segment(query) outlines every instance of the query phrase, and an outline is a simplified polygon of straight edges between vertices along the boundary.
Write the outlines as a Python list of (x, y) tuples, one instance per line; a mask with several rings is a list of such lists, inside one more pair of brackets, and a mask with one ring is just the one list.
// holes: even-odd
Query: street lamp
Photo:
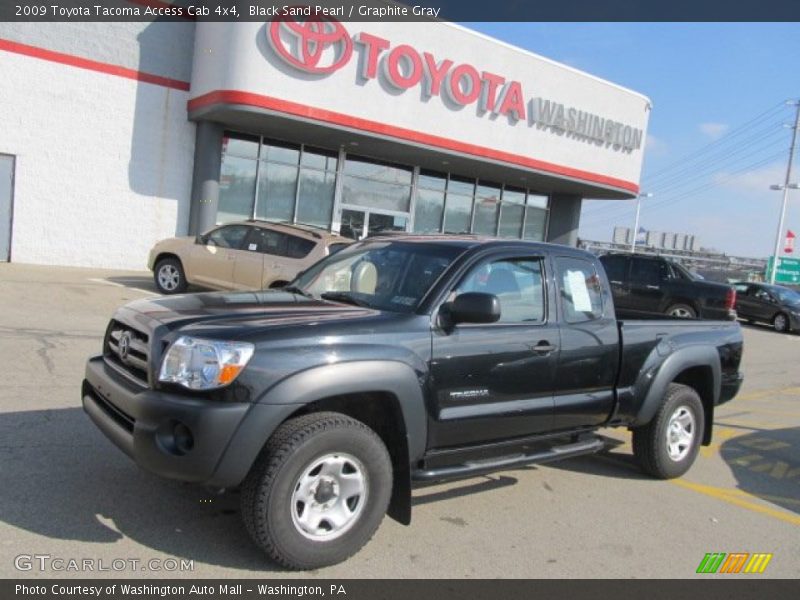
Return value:
[(653, 196), (653, 193), (645, 193), (637, 195), (637, 200), (635, 220), (633, 233), (631, 247), (631, 253), (635, 253), (636, 242), (636, 238), (638, 234), (640, 211), (641, 198), (649, 198)]
[(800, 189), (800, 185), (796, 183), (789, 183), (785, 184), (778, 184), (770, 185), (770, 190), (783, 191), (783, 199), (778, 228), (776, 236), (775, 247), (772, 264), (770, 272), (769, 283), (774, 284), (777, 270), (777, 265), (781, 247), (785, 216), (788, 200), (788, 193), (790, 189)]

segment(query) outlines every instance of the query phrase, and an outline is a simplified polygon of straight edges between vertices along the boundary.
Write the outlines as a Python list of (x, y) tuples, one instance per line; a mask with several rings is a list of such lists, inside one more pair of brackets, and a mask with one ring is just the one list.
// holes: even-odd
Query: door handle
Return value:
[(550, 344), (548, 341), (544, 340), (539, 342), (534, 346), (531, 347), (531, 349), (535, 354), (545, 355), (550, 353), (557, 349), (557, 346)]
[(646, 285), (647, 290), (648, 289), (655, 290), (660, 290), (660, 286), (650, 285)]

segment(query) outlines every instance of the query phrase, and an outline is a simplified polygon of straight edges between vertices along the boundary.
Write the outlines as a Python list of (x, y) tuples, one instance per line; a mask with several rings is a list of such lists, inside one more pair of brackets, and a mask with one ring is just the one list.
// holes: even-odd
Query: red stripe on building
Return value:
[(521, 155), (514, 154), (412, 130), (296, 103), (253, 93), (230, 90), (220, 90), (205, 94), (188, 102), (189, 112), (218, 104), (241, 105), (261, 108), (377, 134), (438, 148), (511, 164), (539, 171), (615, 188), (637, 194), (640, 186), (632, 182), (534, 159)]
[(172, 79), (111, 64), (92, 60), (7, 40), (0, 38), (0, 50), (14, 53), (79, 68), (165, 87), (182, 91), (190, 91), (190, 82)]

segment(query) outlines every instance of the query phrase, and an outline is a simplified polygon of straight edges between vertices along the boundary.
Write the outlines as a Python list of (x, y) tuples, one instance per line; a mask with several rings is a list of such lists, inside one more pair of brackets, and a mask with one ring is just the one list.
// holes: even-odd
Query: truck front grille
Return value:
[(106, 361), (116, 369), (143, 386), (148, 386), (149, 346), (149, 339), (148, 335), (114, 319), (109, 326), (105, 342), (104, 354)]

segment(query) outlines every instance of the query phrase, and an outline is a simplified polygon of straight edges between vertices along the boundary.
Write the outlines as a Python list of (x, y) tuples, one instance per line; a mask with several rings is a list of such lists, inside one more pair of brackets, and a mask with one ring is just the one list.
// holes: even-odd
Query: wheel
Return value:
[(775, 331), (783, 333), (789, 331), (789, 321), (787, 317), (784, 313), (778, 313), (773, 320), (773, 327)]
[(645, 472), (659, 479), (669, 479), (681, 476), (690, 468), (696, 458), (704, 429), (704, 413), (701, 399), (694, 389), (684, 385), (674, 383), (669, 385), (662, 405), (650, 423), (633, 430), (633, 450), (636, 458)]
[(674, 304), (667, 309), (666, 314), (670, 316), (682, 318), (696, 318), (697, 314), (694, 308), (686, 304)]
[(286, 422), (273, 434), (245, 480), (241, 498), (244, 523), (253, 540), (277, 563), (291, 569), (311, 569), (339, 563), (359, 551), (371, 538), (379, 526), (387, 510), (392, 490), (392, 466), (386, 447), (376, 433), (362, 423), (339, 413), (325, 412), (305, 415)]
[(173, 258), (165, 258), (158, 261), (154, 270), (154, 279), (157, 290), (164, 294), (170, 294), (181, 293), (185, 291), (187, 287), (186, 277), (180, 260)]

